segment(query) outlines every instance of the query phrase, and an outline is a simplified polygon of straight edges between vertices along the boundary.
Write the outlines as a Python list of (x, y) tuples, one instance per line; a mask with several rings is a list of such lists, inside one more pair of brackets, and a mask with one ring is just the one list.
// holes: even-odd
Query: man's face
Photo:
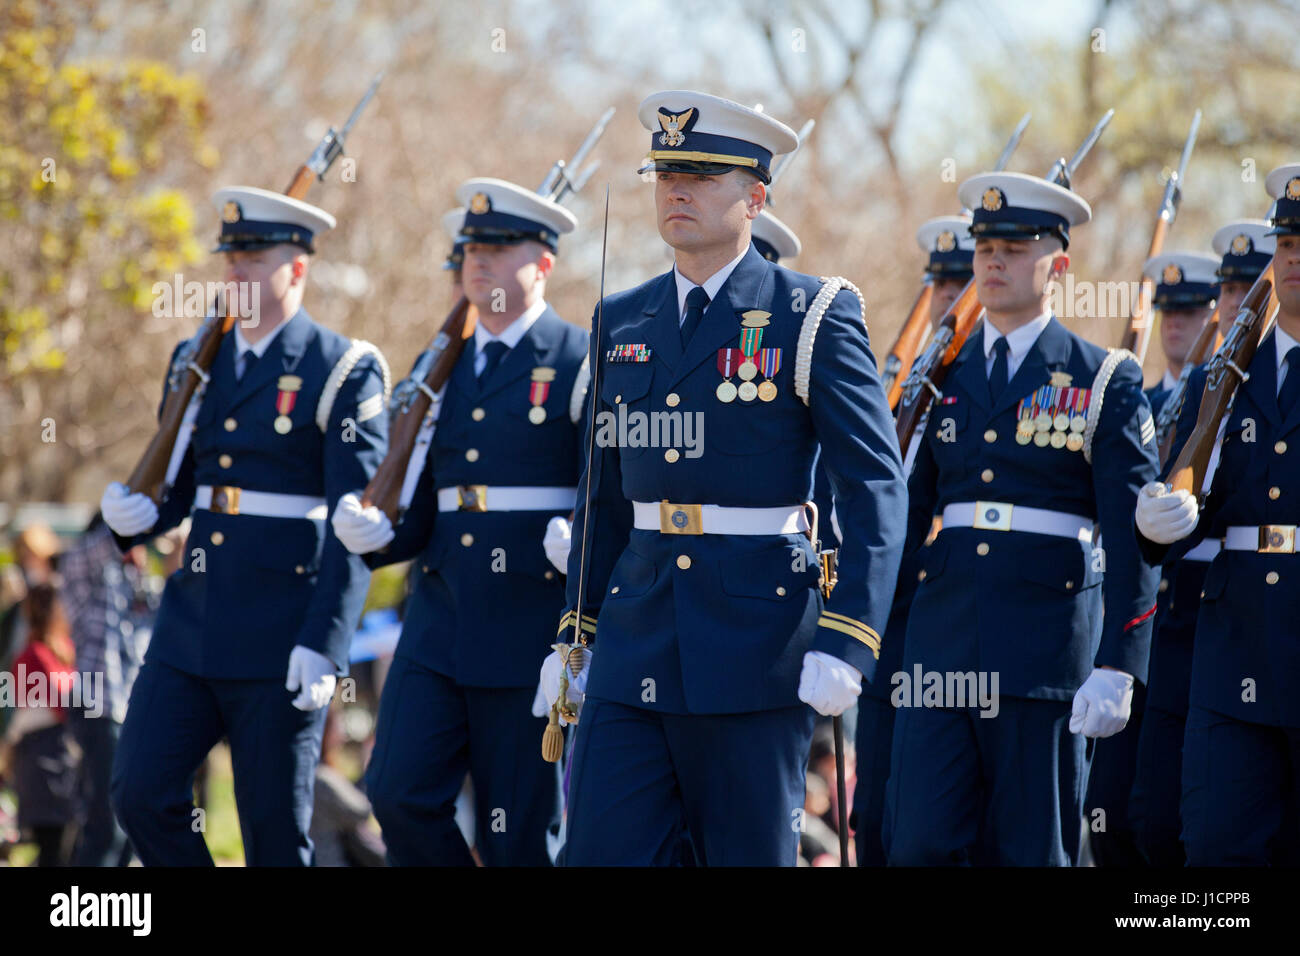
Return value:
[(1300, 236), (1292, 235), (1282, 235), (1277, 237), (1277, 247), (1273, 262), (1274, 270), (1274, 289), (1280, 305), (1280, 309), (1290, 317), (1300, 318)]
[(663, 240), (676, 250), (691, 252), (734, 243), (746, 228), (746, 223), (758, 216), (764, 205), (766, 190), (757, 178), (739, 169), (720, 175), (708, 175), (657, 171), (655, 193), (658, 227)]
[(246, 296), (245, 302), (260, 303), (264, 308), (268, 303), (281, 302), (295, 281), (294, 261), (302, 256), (305, 268), (306, 254), (298, 247), (286, 244), (281, 244), (262, 248), (225, 252), (225, 282), (249, 283), (246, 293), (241, 291), (241, 297)]
[(1160, 329), (1162, 349), (1167, 362), (1177, 364), (1185, 362), (1206, 321), (1213, 311), (1210, 305), (1161, 309), (1161, 320)]
[(548, 249), (538, 242), (529, 240), (511, 244), (468, 243), (465, 247), (461, 278), (464, 294), (480, 313), (523, 310), (527, 298), (539, 281), (547, 277), (555, 259)]
[(1242, 302), (1249, 291), (1253, 283), (1247, 281), (1233, 280), (1220, 282), (1219, 309), (1219, 333), (1224, 336), (1230, 330)]
[(1062, 250), (1059, 240), (1049, 237), (1027, 240), (981, 237), (976, 240), (973, 263), (979, 301), (990, 313), (1008, 314), (1040, 308), (1049, 279), (1064, 272), (1069, 260)]
[(969, 282), (969, 278), (963, 277), (959, 278), (950, 277), (935, 279), (932, 285), (932, 292), (929, 317), (932, 328), (938, 325)]

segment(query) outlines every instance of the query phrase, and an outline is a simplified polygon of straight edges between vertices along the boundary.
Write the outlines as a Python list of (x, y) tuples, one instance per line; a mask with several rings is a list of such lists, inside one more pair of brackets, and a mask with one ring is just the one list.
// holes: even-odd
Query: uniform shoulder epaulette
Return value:
[(1131, 360), (1138, 365), (1140, 375), (1141, 364), (1134, 353), (1126, 349), (1111, 348), (1099, 368), (1091, 386), (1091, 400), (1088, 407), (1082, 452), (1086, 462), (1091, 465), (1091, 449), (1096, 428), (1100, 419), (1106, 389), (1115, 371), (1122, 362)]
[(387, 406), (391, 392), (391, 374), (385, 358), (377, 347), (365, 340), (353, 339), (349, 347), (334, 366), (319, 399), (316, 414), (316, 422), (322, 433), (326, 431), (337, 394), (343, 383), (361, 359), (369, 355), (375, 358), (380, 368), (383, 381), (382, 395), (378, 394), (360, 402), (357, 411), (356, 422), (360, 424), (382, 413)]
[(571, 393), (569, 405), (569, 416), (573, 424), (579, 424), (582, 416), (583, 405), (590, 382), (591, 377), (589, 355), (584, 358), (576, 374), (574, 385)]
[(858, 299), (865, 329), (865, 302), (859, 289), (847, 279), (838, 276), (821, 277), (822, 285), (803, 320), (797, 346), (794, 374), (794, 391), (805, 405), (809, 405), (809, 389), (813, 349), (817, 331), (824, 314), (840, 291), (846, 289), (854, 293)]

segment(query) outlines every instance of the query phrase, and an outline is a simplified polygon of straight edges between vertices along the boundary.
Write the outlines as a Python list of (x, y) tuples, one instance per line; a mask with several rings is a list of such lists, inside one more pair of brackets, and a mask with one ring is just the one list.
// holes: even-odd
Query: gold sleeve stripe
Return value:
[(874, 629), (851, 617), (835, 612), (823, 611), (822, 616), (839, 621), (864, 631), (878, 642), (880, 641), (879, 634)]
[(878, 640), (858, 628), (853, 628), (841, 622), (823, 617), (818, 623), (819, 626), (838, 631), (847, 635), (871, 648), (874, 656), (878, 659), (880, 646)]
[[(562, 635), (573, 627), (575, 619), (575, 612), (569, 610), (561, 619), (557, 632), (557, 636)], [(596, 634), (596, 619), (589, 615), (583, 615), (582, 622), (582, 630), (588, 633)]]

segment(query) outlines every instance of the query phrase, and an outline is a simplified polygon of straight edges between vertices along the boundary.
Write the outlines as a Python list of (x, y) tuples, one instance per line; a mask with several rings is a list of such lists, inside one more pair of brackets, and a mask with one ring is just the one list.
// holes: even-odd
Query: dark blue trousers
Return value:
[(859, 866), (885, 866), (886, 860), (882, 838), (885, 812), (884, 808), (896, 711), (889, 700), (864, 695), (858, 699), (856, 742), (856, 781), (853, 799), (853, 825)]
[(1243, 866), (1296, 865), (1296, 833), (1300, 820), (1300, 728), (1277, 727), (1245, 722), (1192, 705), (1188, 715), (1183, 755), (1183, 783), (1182, 802), (1183, 838), (1189, 866)]
[(214, 745), (224, 737), (229, 739), (236, 800), (247, 865), (308, 866), (313, 863), (313, 847), (308, 835), (313, 803), (314, 783), (327, 709), (303, 713), (292, 706), (293, 695), (277, 680), (216, 680), (199, 678), (156, 662), (147, 662), (141, 669), (132, 690), (113, 768), (111, 794), (114, 811), (145, 865), (210, 866), (213, 862), (203, 837), (203, 817), (195, 812), (192, 795), (195, 772)]
[(74, 866), (105, 867), (128, 866), (133, 855), (129, 840), (114, 816), (110, 801), (110, 786), (113, 763), (122, 727), (106, 714), (96, 718), (87, 717), (84, 711), (74, 708), (68, 711), (75, 738), (83, 751), (80, 769), (80, 795), (82, 806), (82, 826), (72, 861)]
[(1123, 867), (1140, 867), (1147, 864), (1138, 847), (1137, 833), (1130, 802), (1136, 772), (1140, 737), (1146, 709), (1146, 687), (1135, 681), (1130, 718), (1123, 730), (1113, 736), (1096, 740), (1089, 775), (1084, 810), (1084, 817), (1089, 829), (1088, 839), (1094, 863), (1098, 866)]
[(1184, 739), (1186, 720), (1185, 716), (1147, 705), (1145, 709), (1139, 739), (1136, 770), (1130, 799), (1129, 814), (1139, 849), (1148, 865), (1158, 867), (1183, 867), (1186, 862), (1186, 854), (1182, 843), (1180, 807)]
[(481, 688), (461, 686), (448, 677), (398, 655), (394, 659), (383, 688), (374, 751), (365, 777), (369, 796), (393, 865), (471, 866), (475, 863), (455, 821), (455, 803), (468, 772), (473, 784), (477, 824), (476, 845), (483, 863), (489, 866), (550, 866), (546, 843), (548, 829), (559, 824), (559, 781), (556, 766), (541, 759), (541, 740), (547, 721), (530, 714), (536, 688)]
[(1077, 863), (1088, 756), (1084, 738), (1068, 731), (1071, 702), (1001, 697), (997, 716), (985, 719), (976, 709), (899, 708), (895, 721), (890, 777), (887, 786), (885, 849), (890, 865), (916, 866), (990, 863), (1023, 866), (1068, 866)]
[(681, 860), (681, 833), (688, 832), (698, 866), (795, 866), (804, 812), (805, 780), (815, 714), (808, 706), (730, 715), (670, 715), (588, 696), (578, 725), (569, 795), (565, 864), (569, 866), (623, 865), (668, 866)]

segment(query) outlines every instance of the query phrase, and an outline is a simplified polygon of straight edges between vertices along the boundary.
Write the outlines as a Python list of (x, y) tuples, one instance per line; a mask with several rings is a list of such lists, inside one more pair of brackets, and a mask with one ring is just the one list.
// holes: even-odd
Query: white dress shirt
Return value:
[(1177, 380), (1168, 368), (1164, 372), (1160, 384), (1160, 390), (1165, 391), (1170, 391), (1177, 385)]
[(247, 363), (246, 352), (251, 351), (260, 360), (283, 329), (293, 317), (289, 318), (281, 322), (267, 335), (255, 343), (249, 343), (242, 334), (239, 321), (234, 322), (235, 340), (235, 364), (236, 378), (241, 379)]
[[(1008, 342), (1007, 369), (1008, 384), (1016, 373), (1030, 349), (1051, 320), (1051, 312), (1045, 312), (1036, 318), (1005, 336)], [(990, 323), (986, 315), (983, 321), (983, 350), (986, 357), (986, 376), (990, 376), (995, 358), (994, 342), (1003, 335)]]
[(476, 349), (474, 369), (476, 377), (481, 374), (486, 365), (487, 359), (484, 349), (487, 343), (496, 341), (504, 343), (509, 349), (513, 349), (546, 309), (547, 305), (544, 299), (539, 299), (509, 325), (500, 335), (494, 335), (487, 330), (481, 320), (476, 324), (474, 334)]
[[(708, 296), (711, 303), (723, 285), (737, 266), (749, 251), (748, 247), (742, 253), (702, 283), (702, 287)], [(674, 271), (679, 309), (679, 327), (684, 320), (687, 294), (697, 285), (683, 275), (674, 264)]]
[(1287, 333), (1275, 322), (1274, 327), (1274, 340), (1276, 351), (1277, 373), (1276, 378), (1279, 392), (1286, 376), (1289, 372), (1287, 358), (1290, 349), (1300, 344), (1297, 340)]

